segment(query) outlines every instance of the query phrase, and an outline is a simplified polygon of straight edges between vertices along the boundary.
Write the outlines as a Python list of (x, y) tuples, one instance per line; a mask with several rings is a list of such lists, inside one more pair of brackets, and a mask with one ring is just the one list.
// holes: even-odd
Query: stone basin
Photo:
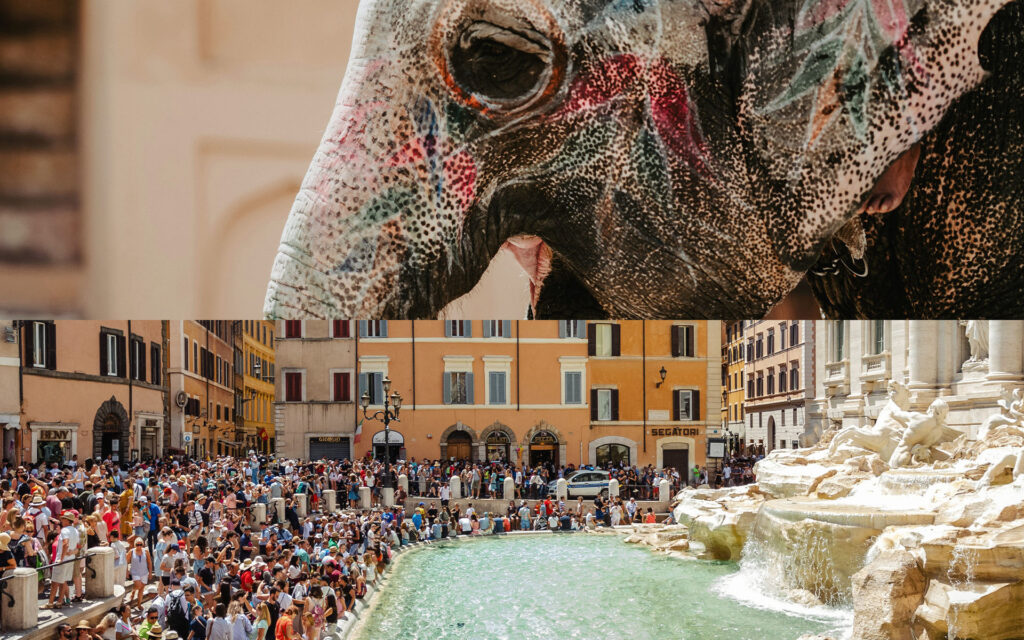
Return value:
[(932, 485), (953, 482), (963, 477), (962, 473), (947, 469), (894, 469), (883, 472), (878, 479), (879, 488), (885, 493), (898, 495), (919, 494)]
[(864, 566), (866, 554), (875, 538), (888, 526), (929, 525), (934, 521), (934, 513), (926, 511), (881, 511), (871, 507), (805, 498), (769, 500), (762, 507), (755, 522), (750, 541), (744, 549), (745, 558), (780, 576), (786, 589), (805, 589), (827, 604), (841, 604), (849, 601), (851, 593), (851, 577)]

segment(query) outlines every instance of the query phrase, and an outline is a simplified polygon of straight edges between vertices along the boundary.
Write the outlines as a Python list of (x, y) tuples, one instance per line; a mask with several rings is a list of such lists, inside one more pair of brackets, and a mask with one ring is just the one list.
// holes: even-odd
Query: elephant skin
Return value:
[[(1020, 0), (722, 0), (362, 0), (351, 58), (335, 109), (283, 233), (264, 308), (268, 318), (335, 317), (434, 318), (447, 303), (472, 289), (498, 250), (512, 250), (530, 277), (535, 317), (760, 318), (807, 277), (826, 314), (886, 317), (1011, 316), (1024, 312), (1024, 256), (1020, 245), (1023, 127)], [(855, 213), (886, 168), (918, 142), (923, 150), (909, 193), (893, 213), (876, 218)]]

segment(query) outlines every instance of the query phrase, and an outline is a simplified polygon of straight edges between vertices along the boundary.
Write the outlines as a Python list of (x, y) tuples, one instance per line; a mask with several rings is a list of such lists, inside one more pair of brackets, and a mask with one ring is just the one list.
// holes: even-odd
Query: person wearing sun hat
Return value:
[(17, 566), (14, 556), (9, 547), (11, 539), (11, 537), (8, 533), (4, 532), (0, 534), (0, 571), (12, 570), (18, 567)]

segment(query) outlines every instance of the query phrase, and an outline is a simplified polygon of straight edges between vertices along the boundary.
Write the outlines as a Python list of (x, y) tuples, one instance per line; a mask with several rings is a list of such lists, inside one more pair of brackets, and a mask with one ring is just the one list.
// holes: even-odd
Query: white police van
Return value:
[[(568, 497), (593, 497), (599, 495), (607, 498), (610, 475), (608, 471), (598, 470), (580, 469), (567, 476), (567, 489)], [(548, 487), (550, 495), (556, 496), (557, 480), (550, 482)]]

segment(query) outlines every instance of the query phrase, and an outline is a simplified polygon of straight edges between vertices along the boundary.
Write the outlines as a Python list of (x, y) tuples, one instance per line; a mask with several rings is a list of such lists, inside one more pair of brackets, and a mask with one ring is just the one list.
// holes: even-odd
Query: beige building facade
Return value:
[(21, 363), (17, 322), (8, 320), (0, 321), (0, 431), (2, 431), (3, 459), (13, 463), (17, 458), (21, 423), (20, 368)]
[(164, 321), (59, 321), (20, 321), (22, 408), (19, 460), (34, 462), (60, 462), (77, 456), (80, 461), (90, 458), (124, 462), (161, 456), (163, 452), (167, 387), (163, 357), (168, 327)]
[(808, 419), (808, 402), (815, 398), (815, 321), (763, 320), (745, 322), (743, 337), (746, 344), (744, 370), (746, 385), (744, 405), (746, 443), (768, 451), (778, 448), (797, 448)]
[(275, 353), (277, 374), (275, 381), (274, 417), (277, 453), (282, 456), (309, 459), (352, 459), (354, 433), (357, 423), (355, 322), (347, 320), (327, 321), (303, 321), (277, 321), (276, 326)]

